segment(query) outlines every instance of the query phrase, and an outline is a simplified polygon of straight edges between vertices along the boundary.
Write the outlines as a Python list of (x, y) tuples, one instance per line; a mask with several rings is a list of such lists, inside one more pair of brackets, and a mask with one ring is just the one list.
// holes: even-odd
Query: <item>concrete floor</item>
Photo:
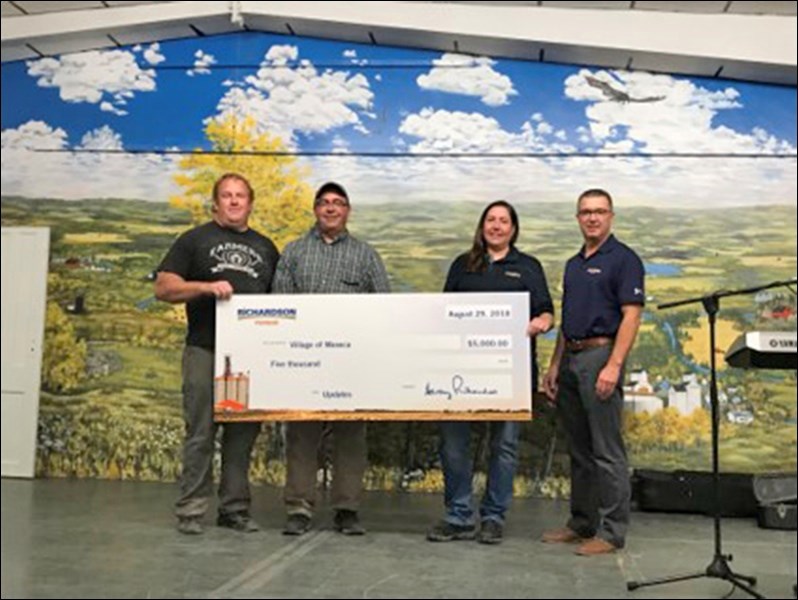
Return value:
[[(536, 541), (543, 530), (564, 523), (568, 505), (546, 500), (517, 500), (509, 515), (505, 542), (497, 547), (468, 542), (433, 544), (424, 540), (424, 530), (442, 514), (442, 497), (435, 495), (370, 493), (361, 512), (368, 536), (349, 539), (332, 531), (329, 510), (321, 513), (316, 530), (298, 539), (280, 535), (283, 519), (279, 489), (255, 488), (254, 514), (263, 531), (247, 535), (212, 526), (210, 517), (205, 535), (187, 537), (176, 532), (171, 511), (177, 488), (171, 484), (95, 481), (2, 479), (2, 598), (393, 598), (746, 598), (745, 594), (724, 581), (706, 578), (627, 592), (626, 581), (704, 570), (713, 556), (713, 521), (705, 516), (635, 513), (626, 548), (617, 554), (587, 558), (572, 555), (572, 547), (546, 545)], [(732, 567), (758, 578), (758, 591), (769, 598), (791, 598), (796, 575), (796, 532), (763, 531), (750, 519), (725, 519), (722, 526), (724, 552), (734, 554)]]

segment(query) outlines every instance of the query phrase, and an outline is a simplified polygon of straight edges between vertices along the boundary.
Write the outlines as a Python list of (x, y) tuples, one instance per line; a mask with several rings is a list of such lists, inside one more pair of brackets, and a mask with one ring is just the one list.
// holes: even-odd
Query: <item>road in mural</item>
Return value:
[[(5, 63), (2, 68), (2, 225), (42, 225), (51, 227), (51, 254), (37, 469), (38, 475), (168, 480), (177, 477), (182, 432), (179, 363), (184, 326), (182, 309), (156, 302), (152, 295), (153, 270), (177, 234), (208, 217), (209, 188), (218, 174), (235, 169), (249, 176), (257, 193), (254, 225), (282, 246), (310, 226), (312, 189), (330, 178), (346, 185), (353, 203), (352, 231), (375, 245), (385, 260), (395, 293), (439, 291), (451, 260), (468, 249), (481, 208), (489, 201), (503, 197), (516, 205), (522, 221), (518, 246), (542, 260), (554, 295), (559, 297), (563, 264), (582, 243), (574, 216), (575, 198), (586, 187), (605, 187), (616, 197), (616, 235), (639, 251), (646, 265), (648, 302), (639, 338), (628, 365), (626, 436), (634, 467), (709, 469), (708, 342), (706, 318), (696, 306), (670, 311), (656, 310), (657, 303), (796, 276), (796, 92), (793, 88), (407, 50), (250, 33), (243, 33)], [(749, 472), (796, 470), (796, 373), (729, 369), (720, 362), (722, 469)], [(441, 490), (434, 424), (371, 424), (369, 487)], [(517, 493), (567, 494), (567, 461), (546, 406), (523, 433)], [(796, 330), (795, 295), (775, 288), (759, 295), (725, 300), (719, 316), (717, 352), (746, 330)], [(280, 425), (264, 425), (253, 467), (254, 480), (281, 484), (283, 441)], [(539, 360), (545, 365), (554, 345), (551, 334), (539, 344)]]

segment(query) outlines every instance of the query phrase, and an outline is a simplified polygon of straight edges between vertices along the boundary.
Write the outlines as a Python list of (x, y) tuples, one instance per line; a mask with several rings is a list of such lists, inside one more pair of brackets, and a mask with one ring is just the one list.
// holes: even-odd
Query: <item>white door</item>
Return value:
[(49, 228), (27, 227), (2, 227), (2, 308), (0, 327), (2, 334), (1, 360), (2, 364), (2, 476), (30, 477), (34, 475), (43, 336), (44, 332), (49, 246)]

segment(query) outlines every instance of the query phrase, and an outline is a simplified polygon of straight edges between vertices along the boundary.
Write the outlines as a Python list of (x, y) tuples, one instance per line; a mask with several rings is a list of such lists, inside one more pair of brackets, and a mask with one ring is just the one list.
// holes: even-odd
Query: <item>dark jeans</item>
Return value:
[(594, 390), (599, 373), (606, 363), (612, 350), (611, 345), (581, 351), (564, 353), (559, 373), (558, 409), (570, 440), (571, 476), (571, 518), (567, 526), (584, 537), (597, 536), (623, 548), (629, 523), (630, 507), (630, 487), (627, 456), (622, 436), (623, 396), (622, 392), (623, 370), (620, 375), (618, 385), (610, 397), (605, 400), (599, 399)]
[[(475, 521), (473, 504), (472, 471), (473, 458), (470, 450), (471, 422), (454, 421), (441, 423), (441, 440), (440, 451), (444, 473), (446, 521), (456, 525), (474, 525)], [(518, 422), (490, 422), (489, 426), (490, 434), (490, 456), (486, 488), (480, 506), (480, 520), (495, 520), (502, 525), (513, 494), (513, 482), (517, 461), (517, 451), (520, 426)]]
[[(186, 429), (183, 451), (183, 468), (180, 480), (180, 496), (176, 504), (175, 514), (179, 517), (201, 517), (207, 512), (213, 492), (213, 461), (217, 426), (213, 420), (213, 396), (214, 354), (212, 350), (188, 345), (183, 352), (183, 413)], [(219, 489), (219, 512), (224, 514), (249, 511), (251, 501), (248, 476), (252, 448), (260, 429), (260, 423), (227, 423), (222, 425), (222, 439), (221, 443), (222, 465)]]

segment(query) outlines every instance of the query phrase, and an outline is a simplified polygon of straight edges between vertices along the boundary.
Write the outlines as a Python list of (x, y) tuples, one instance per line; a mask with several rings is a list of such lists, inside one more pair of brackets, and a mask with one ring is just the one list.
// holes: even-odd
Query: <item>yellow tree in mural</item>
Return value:
[(280, 249), (289, 241), (304, 233), (313, 222), (312, 203), (312, 190), (304, 180), (308, 173), (296, 164), (295, 157), (278, 154), (287, 150), (280, 137), (257, 133), (253, 118), (238, 119), (231, 115), (222, 121), (211, 120), (206, 127), (205, 133), (212, 146), (212, 152), (187, 155), (179, 161), (180, 172), (174, 176), (175, 182), (183, 188), (183, 194), (169, 198), (172, 205), (189, 211), (195, 225), (210, 219), (210, 201), (213, 185), (219, 176), (228, 172), (236, 172), (246, 176), (255, 191), (255, 203), (250, 222), (254, 229), (270, 237)]
[(85, 375), (87, 348), (86, 341), (78, 339), (73, 325), (60, 307), (55, 302), (47, 302), (45, 325), (45, 342), (41, 369), (43, 386), (47, 389), (54, 392), (70, 392), (79, 386)]

